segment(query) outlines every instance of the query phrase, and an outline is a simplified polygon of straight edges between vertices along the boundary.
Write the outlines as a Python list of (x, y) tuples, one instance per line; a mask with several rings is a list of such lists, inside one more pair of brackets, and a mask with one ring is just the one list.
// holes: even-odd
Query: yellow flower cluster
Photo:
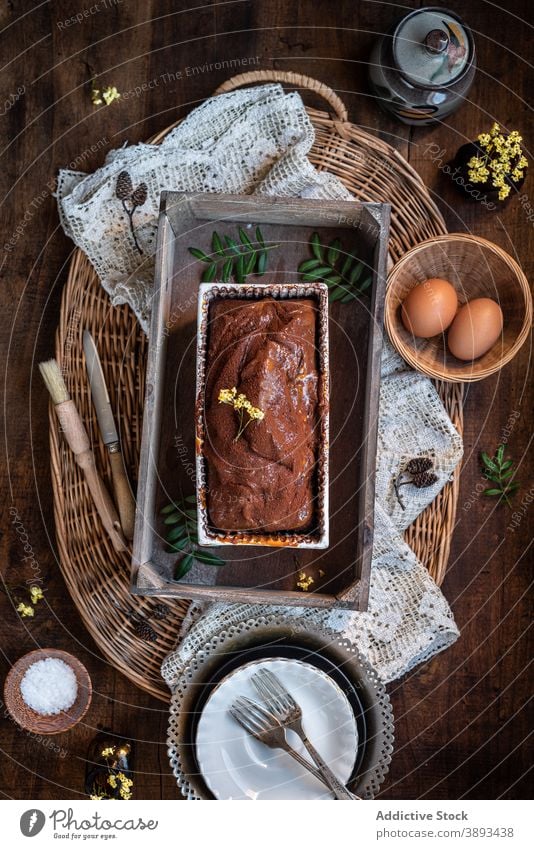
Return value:
[(131, 788), (133, 785), (133, 780), (127, 778), (121, 771), (116, 774), (109, 774), (107, 781), (111, 788), (116, 789), (119, 785), (119, 794), (122, 799), (129, 800), (132, 798)]
[(44, 598), (42, 590), (39, 586), (30, 586), (30, 593), (32, 604), (36, 604), (40, 600)]
[(474, 156), (467, 162), (469, 180), (473, 183), (485, 183), (491, 180), (491, 185), (499, 191), (499, 200), (504, 200), (510, 193), (511, 187), (506, 177), (517, 183), (524, 177), (524, 169), (528, 167), (528, 161), (524, 155), (521, 147), (522, 137), (517, 131), (511, 131), (507, 136), (502, 133), (499, 124), (493, 123), (489, 133), (480, 133), (477, 139), (483, 153)]
[(91, 98), (93, 105), (102, 105), (104, 102), (107, 107), (116, 100), (120, 99), (121, 95), (117, 88), (114, 86), (106, 86), (102, 91), (93, 85), (91, 89)]
[[(230, 405), (239, 415), (239, 425), (238, 432), (234, 440), (237, 441), (247, 426), (254, 420), (259, 421), (263, 420), (265, 414), (260, 408), (253, 406), (244, 393), (238, 394), (235, 386), (230, 389), (221, 389), (218, 396), (218, 402)], [(246, 412), (248, 419), (244, 422), (244, 415)]]
[(107, 747), (102, 750), (101, 755), (103, 757), (107, 758), (112, 756), (116, 753), (113, 747)]
[(19, 614), (24, 618), (29, 617), (34, 617), (34, 608), (30, 606), (20, 602), (16, 609)]

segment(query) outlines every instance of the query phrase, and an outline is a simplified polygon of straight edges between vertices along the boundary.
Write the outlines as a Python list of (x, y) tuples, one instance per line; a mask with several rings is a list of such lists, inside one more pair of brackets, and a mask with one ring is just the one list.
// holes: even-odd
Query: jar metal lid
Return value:
[(474, 45), (471, 32), (454, 13), (440, 7), (427, 7), (412, 11), (399, 22), (393, 34), (393, 55), (395, 63), (404, 77), (414, 85), (429, 88), (442, 88), (457, 82), (472, 64), (474, 53)]

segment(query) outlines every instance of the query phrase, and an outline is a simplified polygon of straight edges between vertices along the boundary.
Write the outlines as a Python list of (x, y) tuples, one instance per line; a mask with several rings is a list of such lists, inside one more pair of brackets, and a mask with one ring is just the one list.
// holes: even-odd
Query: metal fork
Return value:
[(297, 751), (290, 746), (286, 739), (284, 729), (276, 717), (259, 704), (244, 696), (237, 698), (229, 710), (232, 717), (251, 735), (270, 748), (284, 750), (289, 754), (301, 765), (313, 775), (330, 790), (332, 790), (319, 770)]
[(317, 766), (325, 782), (335, 794), (337, 799), (359, 799), (340, 781), (309, 740), (303, 726), (301, 707), (286, 689), (278, 677), (268, 669), (261, 669), (252, 675), (251, 680), (259, 694), (266, 704), (269, 710), (279, 721), (284, 729), (290, 729), (297, 733)]

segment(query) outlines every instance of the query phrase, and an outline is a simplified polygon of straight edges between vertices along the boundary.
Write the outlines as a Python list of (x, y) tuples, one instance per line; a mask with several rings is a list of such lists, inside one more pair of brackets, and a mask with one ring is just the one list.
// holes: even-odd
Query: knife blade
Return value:
[(123, 531), (126, 538), (132, 540), (134, 532), (135, 503), (126, 473), (118, 434), (100, 359), (94, 340), (90, 332), (86, 329), (83, 334), (83, 344), (92, 398), (102, 439), (108, 449), (110, 460), (112, 475), (113, 488)]

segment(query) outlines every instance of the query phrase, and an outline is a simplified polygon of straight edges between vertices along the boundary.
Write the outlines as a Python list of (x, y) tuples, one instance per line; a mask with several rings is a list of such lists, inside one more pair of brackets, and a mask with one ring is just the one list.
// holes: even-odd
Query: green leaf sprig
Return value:
[(322, 244), (318, 232), (313, 232), (309, 244), (312, 257), (302, 262), (298, 268), (304, 282), (315, 281), (323, 281), (329, 288), (329, 301), (346, 303), (359, 297), (370, 288), (372, 281), (371, 275), (364, 275), (365, 265), (353, 255), (344, 251), (340, 239), (336, 238), (326, 246)]
[(481, 452), (481, 458), (483, 466), (482, 471), (485, 478), (495, 485), (484, 490), (483, 494), (490, 497), (492, 496), (497, 497), (511, 507), (510, 496), (514, 494), (520, 486), (519, 482), (512, 480), (516, 474), (512, 459), (505, 459), (505, 445), (501, 444), (497, 449), (494, 456), (490, 457), (486, 452)]
[(212, 237), (212, 254), (207, 254), (199, 248), (190, 247), (189, 252), (197, 259), (206, 264), (206, 268), (201, 277), (202, 282), (212, 282), (217, 279), (226, 284), (233, 277), (238, 284), (243, 284), (249, 274), (255, 274), (262, 277), (267, 267), (268, 251), (280, 246), (276, 244), (266, 244), (259, 226), (256, 226), (254, 242), (241, 226), (238, 231), (239, 241), (227, 235), (222, 236), (214, 230)]
[(189, 572), (196, 561), (217, 567), (224, 565), (225, 561), (213, 554), (199, 547), (198, 538), (197, 514), (195, 506), (196, 502), (196, 495), (188, 495), (179, 503), (172, 502), (161, 510), (164, 524), (171, 527), (165, 538), (168, 545), (168, 551), (183, 555), (176, 565), (173, 580), (178, 581)]

